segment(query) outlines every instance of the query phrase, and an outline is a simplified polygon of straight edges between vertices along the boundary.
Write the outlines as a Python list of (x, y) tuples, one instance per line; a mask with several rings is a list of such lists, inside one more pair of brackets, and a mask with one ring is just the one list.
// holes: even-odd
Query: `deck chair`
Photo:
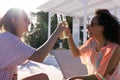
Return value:
[(85, 65), (82, 64), (80, 60), (80, 58), (77, 58), (73, 57), (70, 50), (65, 50), (67, 49), (63, 50), (52, 50), (51, 53), (52, 54), (54, 55), (59, 66), (61, 71), (62, 71), (62, 73), (64, 77), (64, 79), (66, 79), (72, 76), (82, 75), (86, 75), (87, 74), (87, 70), (85, 66)]

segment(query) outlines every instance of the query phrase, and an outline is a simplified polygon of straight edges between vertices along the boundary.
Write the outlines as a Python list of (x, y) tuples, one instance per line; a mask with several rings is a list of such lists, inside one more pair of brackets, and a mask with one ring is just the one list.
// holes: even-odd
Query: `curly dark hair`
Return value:
[(97, 20), (98, 18), (99, 25), (102, 25), (104, 28), (103, 34), (106, 39), (112, 42), (114, 42), (120, 45), (120, 25), (118, 21), (117, 17), (116, 17), (110, 13), (107, 9), (98, 9), (98, 11), (97, 9), (95, 13)]

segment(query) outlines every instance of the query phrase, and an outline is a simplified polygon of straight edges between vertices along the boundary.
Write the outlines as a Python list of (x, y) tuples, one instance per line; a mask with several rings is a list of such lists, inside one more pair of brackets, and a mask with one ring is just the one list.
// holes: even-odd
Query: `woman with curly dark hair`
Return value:
[(95, 13), (95, 15), (92, 20), (90, 25), (88, 27), (88, 32), (90, 36), (90, 37), (83, 45), (78, 48), (75, 45), (73, 41), (72, 35), (71, 34), (69, 30), (68, 33), (69, 38), (68, 39), (69, 45), (73, 55), (76, 57), (80, 56), (82, 63), (86, 65), (88, 71), (88, 75), (84, 76), (74, 76), (68, 79), (69, 80), (114, 80), (119, 80), (120, 78), (120, 44), (120, 25), (116, 17), (111, 14), (107, 9), (98, 9)]

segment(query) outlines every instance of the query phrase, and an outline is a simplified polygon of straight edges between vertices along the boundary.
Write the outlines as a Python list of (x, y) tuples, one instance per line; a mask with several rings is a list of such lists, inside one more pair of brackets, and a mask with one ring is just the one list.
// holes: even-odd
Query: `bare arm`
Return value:
[(68, 40), (69, 46), (71, 50), (74, 57), (76, 57), (80, 56), (80, 53), (73, 40), (72, 35), (70, 31), (68, 31)]
[(106, 71), (104, 75), (105, 76), (108, 74), (113, 74), (114, 71), (117, 67), (119, 63), (120, 59), (120, 46), (118, 46), (115, 50), (109, 63), (107, 67)]
[(41, 46), (40, 46), (36, 52), (32, 55), (31, 56), (29, 59), (34, 61), (41, 62), (43, 61), (53, 47), (57, 39), (64, 30), (68, 28), (62, 26), (62, 24), (60, 24), (52, 34), (48, 40)]

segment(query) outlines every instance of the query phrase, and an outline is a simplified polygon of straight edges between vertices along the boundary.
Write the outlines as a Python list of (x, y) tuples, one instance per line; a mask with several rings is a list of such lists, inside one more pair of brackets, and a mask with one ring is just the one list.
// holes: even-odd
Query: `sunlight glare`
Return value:
[(1, 6), (0, 12), (0, 16), (4, 15), (5, 12), (9, 9), (13, 7), (25, 9), (24, 10), (28, 13), (35, 10), (37, 7), (47, 2), (48, 1), (50, 0), (3, 0), (0, 6)]

